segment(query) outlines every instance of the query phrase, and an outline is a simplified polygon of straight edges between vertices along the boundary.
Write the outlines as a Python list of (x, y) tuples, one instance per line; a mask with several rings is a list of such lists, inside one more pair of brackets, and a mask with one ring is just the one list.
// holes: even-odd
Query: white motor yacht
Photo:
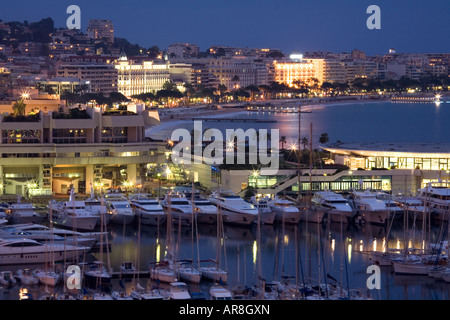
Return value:
[(92, 231), (96, 226), (98, 217), (91, 212), (86, 210), (85, 201), (75, 200), (74, 190), (72, 188), (71, 190), (69, 201), (60, 202), (53, 200), (50, 201), (49, 206), (50, 213), (49, 214), (49, 219), (52, 224), (57, 225), (75, 230), (81, 230)]
[(132, 209), (129, 201), (123, 194), (117, 193), (111, 193), (104, 196), (104, 197), (108, 212), (111, 216), (111, 222), (116, 224), (127, 225), (134, 221), (135, 213)]
[(384, 201), (376, 198), (376, 193), (367, 190), (365, 191), (353, 191), (351, 194), (355, 208), (365, 222), (375, 224), (386, 224), (389, 213)]
[(429, 209), (432, 213), (434, 219), (442, 221), (448, 221), (450, 213), (450, 189), (446, 186), (437, 184), (433, 185), (434, 184), (429, 183), (426, 187), (418, 190), (417, 198), (423, 201), (425, 206), (429, 207)]
[(377, 199), (384, 201), (386, 207), (388, 211), (389, 217), (390, 218), (398, 219), (403, 217), (404, 211), (404, 209), (395, 201), (395, 197), (387, 193), (383, 192), (377, 192), (376, 195)]
[(211, 300), (232, 300), (232, 295), (230, 291), (222, 286), (216, 285), (215, 285), (210, 288), (209, 292)]
[(335, 193), (331, 191), (319, 191), (314, 194), (312, 201), (325, 207), (328, 215), (328, 219), (332, 222), (341, 222), (348, 223), (353, 216), (353, 211), (349, 203), (342, 195)]
[(211, 201), (204, 197), (200, 195), (201, 194), (197, 191), (192, 194), (192, 192), (185, 192), (186, 197), (190, 203), (194, 208), (194, 210), (197, 214), (197, 221), (200, 223), (211, 224), (215, 224), (217, 220), (217, 208)]
[(228, 191), (217, 191), (212, 193), (209, 199), (211, 202), (217, 206), (218, 210), (220, 210), (223, 218), (223, 222), (225, 223), (243, 225), (249, 226), (254, 222), (257, 217), (258, 213), (258, 209), (254, 205), (249, 203), (245, 201), (240, 197), (232, 192)]
[(148, 195), (138, 194), (129, 197), (131, 207), (134, 211), (136, 216), (140, 219), (140, 223), (146, 225), (155, 225), (155, 226), (163, 224), (166, 220), (166, 216), (163, 208), (157, 199), (152, 198)]
[(403, 213), (407, 215), (409, 217), (415, 217), (415, 219), (419, 220), (423, 220), (424, 216), (424, 212), (426, 217), (427, 217), (430, 212), (426, 206), (424, 204), (423, 200), (420, 199), (416, 197), (410, 197), (396, 197), (394, 200), (397, 204), (399, 206), (403, 209)]
[(298, 224), (301, 218), (301, 212), (298, 207), (297, 208), (293, 202), (279, 197), (275, 197), (274, 199), (269, 202), (269, 205), (276, 214), (275, 219), (278, 222), (289, 224)]
[(84, 199), (86, 210), (91, 211), (94, 215), (98, 216), (97, 225), (98, 226), (100, 226), (102, 221), (102, 217), (104, 219), (103, 223), (104, 225), (108, 225), (111, 219), (112, 213), (108, 212), (106, 204), (100, 199), (96, 197), (92, 197), (85, 200)]
[(170, 283), (169, 298), (171, 300), (186, 300), (191, 299), (191, 295), (189, 293), (186, 283), (177, 281), (175, 282)]
[[(259, 216), (260, 222), (263, 224), (273, 224), (277, 213), (269, 206), (269, 201), (271, 201), (267, 198), (255, 199), (257, 198), (253, 196), (251, 199), (251, 203), (257, 208)], [(256, 223), (257, 219), (255, 219)]]
[(34, 240), (21, 238), (23, 239), (0, 239), (0, 265), (17, 264), (29, 264), (44, 263), (48, 262), (49, 257), (49, 253), (52, 253), (52, 258), (57, 262), (65, 259), (72, 260), (82, 255), (91, 248), (85, 247), (59, 244), (43, 243)]
[(43, 217), (36, 212), (34, 207), (32, 203), (21, 202), (21, 198), (19, 195), (17, 201), (18, 202), (10, 204), (6, 211), (9, 212), (10, 217), (8, 221), (12, 224), (33, 223), (39, 223), (43, 221)]
[(191, 204), (185, 196), (184, 194), (176, 193), (168, 193), (163, 200), (162, 205), (167, 215), (170, 215), (171, 219), (177, 226), (181, 223), (181, 226), (191, 226), (193, 222), (193, 218), (196, 213)]

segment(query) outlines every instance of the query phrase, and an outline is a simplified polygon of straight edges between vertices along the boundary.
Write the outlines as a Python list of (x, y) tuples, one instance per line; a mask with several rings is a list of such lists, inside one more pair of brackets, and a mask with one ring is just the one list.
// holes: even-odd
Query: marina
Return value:
[[(165, 223), (141, 224), (138, 214), (133, 221), (122, 220), (123, 224), (111, 222), (95, 229), (100, 250), (87, 250), (75, 256), (69, 256), (69, 245), (58, 245), (61, 253), (64, 247), (64, 254), (58, 254), (46, 241), (39, 244), (43, 248), (49, 248), (36, 260), (10, 260), (11, 263), (0, 265), (0, 271), (9, 273), (14, 282), (5, 282), (0, 295), (2, 299), (18, 300), (20, 291), (26, 289), (28, 298), (39, 299), (50, 290), (54, 297), (62, 294), (85, 299), (93, 299), (94, 294), (114, 297), (119, 291), (128, 296), (140, 288), (160, 290), (162, 299), (169, 299), (171, 287), (178, 282), (182, 283), (192, 299), (216, 299), (215, 295), (225, 288), (232, 299), (261, 299), (260, 286), (267, 286), (264, 299), (311, 299), (317, 293), (313, 290), (305, 296), (302, 288), (313, 288), (318, 284), (335, 288), (336, 292), (323, 289), (329, 296), (320, 299), (345, 299), (352, 291), (352, 299), (389, 299), (392, 295), (399, 299), (449, 299), (450, 284), (444, 280), (446, 275), (428, 275), (428, 267), (420, 265), (420, 259), (413, 260), (417, 270), (407, 271), (405, 263), (396, 260), (401, 254), (388, 258), (386, 252), (403, 252), (407, 246), (412, 258), (428, 250), (434, 250), (434, 254), (429, 254), (430, 267), (437, 256), (436, 251), (446, 239), (445, 228), (441, 219), (433, 220), (388, 216), (388, 223), (380, 224), (376, 221), (347, 219), (346, 212), (341, 220), (334, 216), (343, 210), (333, 211), (333, 215), (325, 215), (320, 222), (291, 220), (282, 217), (265, 223), (258, 217), (246, 224), (223, 220), (219, 209), (218, 219), (215, 224), (210, 222), (200, 223), (195, 219), (189, 224), (181, 224), (178, 219), (166, 219)], [(29, 276), (47, 269), (48, 265), (57, 254), (58, 259), (53, 260), (53, 272), (64, 279), (61, 273), (70, 264), (79, 265), (86, 272), (95, 272), (92, 266), (105, 268), (103, 272), (110, 280), (91, 280), (87, 274), (82, 290), (68, 290), (63, 280), (50, 286), (20, 279), (23, 270), (28, 270)], [(364, 270), (374, 262), (382, 267), (382, 290), (368, 290), (365, 286), (367, 278)], [(343, 198), (324, 193), (320, 197), (322, 203), (343, 202)], [(424, 286), (405, 275), (411, 272), (420, 277), (430, 285)], [(284, 202), (278, 198), (272, 203), (265, 198), (263, 208), (271, 208)], [(28, 224), (16, 225), (7, 225), (2, 228), (25, 230)], [(280, 287), (271, 293), (269, 288), (274, 285), (289, 288), (289, 295)], [(178, 274), (174, 270), (189, 272), (189, 277)], [(104, 230), (107, 229), (108, 237), (98, 237)], [(27, 229), (39, 229), (39, 224), (34, 224)], [(194, 279), (193, 266), (200, 276)], [(54, 232), (61, 235), (60, 228), (53, 227)], [(91, 231), (80, 236), (95, 236)], [(26, 243), (38, 244), (37, 240), (30, 240)], [(441, 258), (446, 261), (446, 248)], [(216, 283), (222, 285), (220, 291), (215, 287)], [(250, 209), (255, 199), (247, 203)], [(130, 201), (139, 197), (130, 195)], [(399, 197), (396, 204), (402, 204)], [(213, 272), (222, 275), (214, 277)], [(300, 214), (307, 211), (299, 209)], [(292, 202), (285, 202), (293, 207)], [(259, 215), (264, 214), (259, 208)]]

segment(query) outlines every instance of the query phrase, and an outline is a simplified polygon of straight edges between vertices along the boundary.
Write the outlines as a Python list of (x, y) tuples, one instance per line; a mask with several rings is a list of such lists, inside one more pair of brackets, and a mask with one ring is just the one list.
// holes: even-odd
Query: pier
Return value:
[[(246, 110), (248, 111), (261, 112), (282, 113), (298, 113), (300, 108), (296, 107), (292, 107), (272, 106), (248, 106)], [(302, 113), (312, 113), (312, 111), (303, 111), (303, 110), (299, 112)]]

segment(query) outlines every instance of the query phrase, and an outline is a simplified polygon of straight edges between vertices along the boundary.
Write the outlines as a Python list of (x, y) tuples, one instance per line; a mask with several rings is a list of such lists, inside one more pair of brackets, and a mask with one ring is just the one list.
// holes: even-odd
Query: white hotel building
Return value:
[(118, 63), (115, 67), (118, 73), (118, 91), (128, 97), (139, 94), (157, 91), (161, 90), (166, 82), (170, 81), (169, 64), (165, 63), (158, 63), (151, 61), (134, 62), (130, 60), (124, 55), (119, 58)]

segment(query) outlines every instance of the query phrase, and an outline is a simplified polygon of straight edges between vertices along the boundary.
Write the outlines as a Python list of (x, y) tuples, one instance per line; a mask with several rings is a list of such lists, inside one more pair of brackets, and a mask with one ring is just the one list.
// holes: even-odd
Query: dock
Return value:
[[(280, 113), (297, 113), (299, 112), (299, 108), (298, 107), (294, 107), (264, 106), (251, 106), (246, 108), (247, 111), (259, 112)], [(312, 111), (308, 111), (300, 110), (300, 114), (301, 113), (312, 113)]]

